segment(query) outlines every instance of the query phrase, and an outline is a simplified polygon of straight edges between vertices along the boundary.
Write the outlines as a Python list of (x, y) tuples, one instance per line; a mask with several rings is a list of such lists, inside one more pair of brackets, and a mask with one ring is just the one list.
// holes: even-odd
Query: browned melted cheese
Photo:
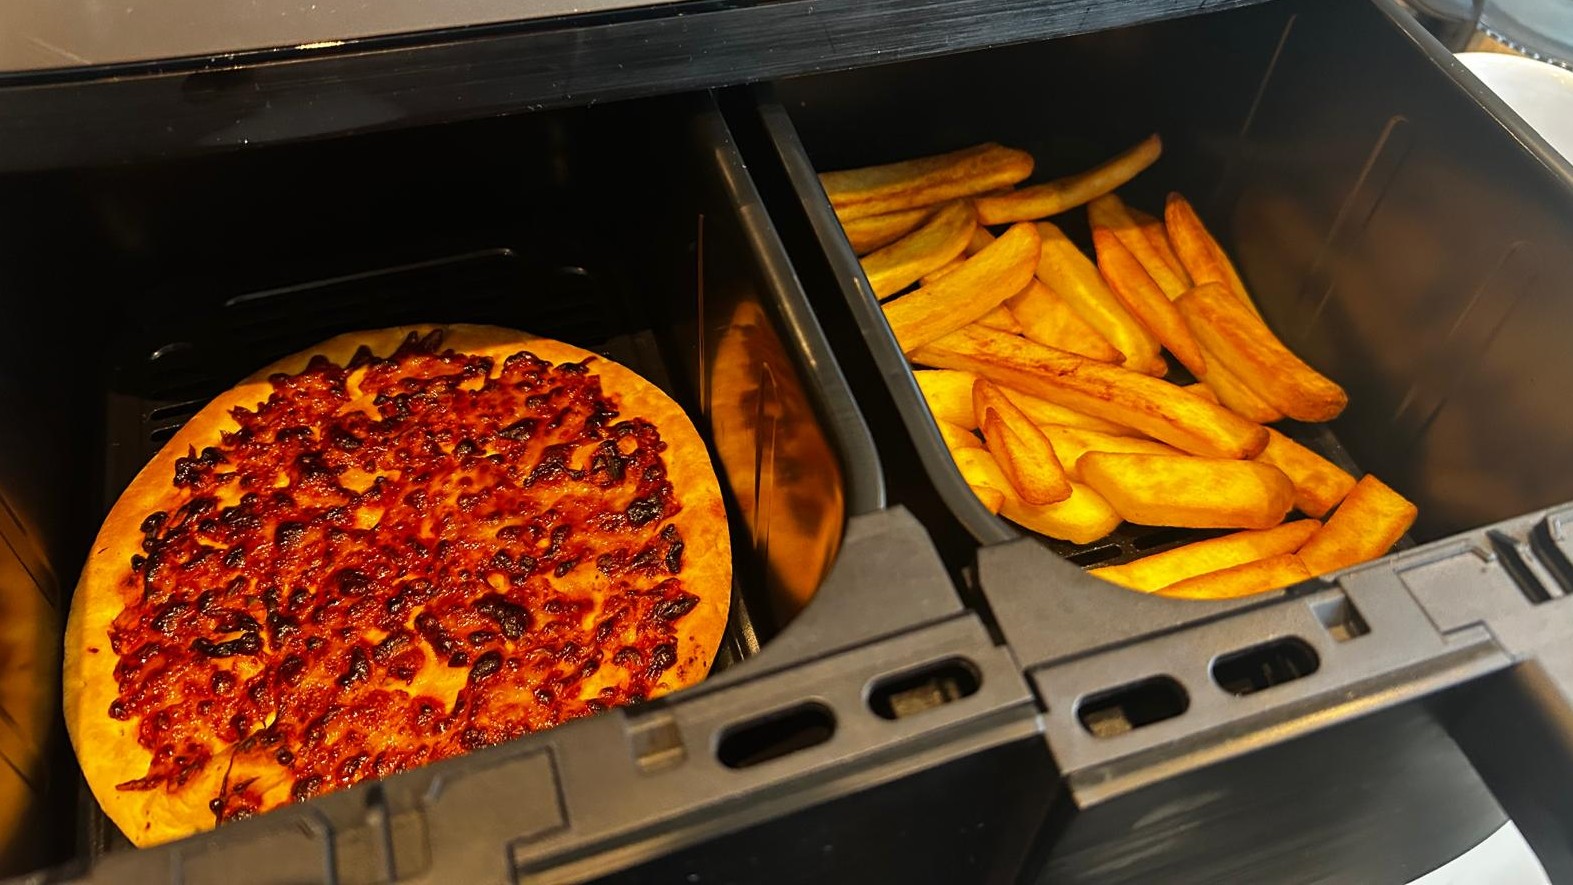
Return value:
[[(148, 514), (143, 551), (127, 565), (124, 609), (110, 629), (119, 693), (106, 715), (137, 722), (139, 743), (153, 755), (146, 775), (118, 789), (175, 791), (204, 766), (226, 764), (225, 785), (210, 804), (219, 822), (263, 808), (262, 790), (284, 778), (294, 801), (495, 743), (643, 697), (676, 659), (675, 624), (698, 602), (680, 583), (684, 544), (670, 518), (678, 511), (656, 428), (642, 419), (619, 420), (616, 399), (602, 391), (592, 362), (553, 366), (525, 352), (508, 357), (494, 377), (492, 359), (442, 350), (437, 334), (408, 340), (386, 359), (361, 349), (345, 367), (316, 356), (300, 374), (273, 376), (271, 396), (254, 410), (234, 409), (238, 430), (176, 461), (167, 509)], [(456, 697), (421, 696), (411, 685), (429, 668), (451, 668), (464, 674)], [(600, 691), (586, 692), (585, 680), (607, 667), (618, 671)]]

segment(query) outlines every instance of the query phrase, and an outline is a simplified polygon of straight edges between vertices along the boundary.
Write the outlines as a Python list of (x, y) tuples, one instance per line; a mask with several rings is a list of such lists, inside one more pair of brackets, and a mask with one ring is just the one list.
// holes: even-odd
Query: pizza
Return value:
[(94, 543), (72, 602), (64, 649), (64, 700), (68, 730), (87, 781), (110, 818), (138, 845), (154, 844), (683, 687), (707, 674), (728, 618), (731, 570), (727, 521), (706, 448), (680, 406), (622, 365), (567, 344), (493, 326), (404, 327), (343, 335), (263, 369), (204, 407), (147, 463), (113, 507)]

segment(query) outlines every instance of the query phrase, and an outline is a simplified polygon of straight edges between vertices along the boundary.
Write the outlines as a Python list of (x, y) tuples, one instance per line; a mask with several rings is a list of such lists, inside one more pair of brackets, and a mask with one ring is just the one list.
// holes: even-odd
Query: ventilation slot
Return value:
[(727, 730), (721, 738), (716, 755), (723, 765), (733, 769), (744, 769), (825, 743), (834, 735), (835, 718), (829, 709), (822, 704), (810, 703), (761, 718)]
[(1090, 696), (1081, 702), (1077, 709), (1078, 719), (1088, 732), (1099, 738), (1111, 737), (1179, 716), (1188, 709), (1188, 695), (1178, 682), (1167, 676), (1158, 676)]
[(1219, 687), (1236, 696), (1246, 696), (1274, 686), (1294, 681), (1316, 672), (1319, 667), (1319, 658), (1311, 646), (1299, 638), (1288, 637), (1219, 657), (1211, 668), (1212, 678)]
[(948, 659), (916, 671), (889, 678), (876, 683), (869, 693), (868, 705), (875, 714), (886, 720), (906, 718), (975, 694), (980, 686), (980, 679), (974, 666), (969, 662), (959, 659)]
[(1326, 630), (1336, 641), (1343, 642), (1368, 634), (1371, 630), (1361, 616), (1358, 610), (1346, 596), (1340, 594), (1336, 598), (1319, 600), (1310, 604), (1313, 614)]

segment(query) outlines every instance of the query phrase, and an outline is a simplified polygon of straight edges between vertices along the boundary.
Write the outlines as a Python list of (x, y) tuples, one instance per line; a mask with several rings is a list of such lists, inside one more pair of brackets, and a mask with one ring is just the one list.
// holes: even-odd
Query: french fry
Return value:
[(1319, 531), (1312, 535), (1298, 554), (1314, 577), (1374, 559), (1386, 554), (1412, 525), (1418, 512), (1415, 506), (1375, 477), (1368, 475), (1359, 480), (1338, 508)]
[(1234, 375), (1269, 405), (1296, 420), (1311, 422), (1327, 421), (1337, 416), (1347, 404), (1348, 396), (1340, 386), (1317, 372), (1291, 352), (1256, 315), (1221, 285), (1207, 283), (1191, 289), (1175, 302), (1193, 332), (1211, 358)]
[(974, 228), (972, 237), (964, 251), (969, 256), (976, 254), (996, 239), (990, 231), (980, 225)]
[(963, 448), (983, 448), (983, 442), (972, 431), (952, 422), (936, 418), (936, 424), (947, 449), (952, 451)]
[[(1210, 399), (1223, 405), (1231, 411), (1249, 420), (1262, 424), (1272, 423), (1283, 419), (1283, 414), (1260, 397), (1215, 357), (1208, 362), (1208, 374), (1200, 383)], [(1208, 351), (1203, 347), (1204, 355)]]
[(1165, 204), (1165, 221), (1168, 238), (1194, 285), (1217, 283), (1229, 290), (1254, 313), (1260, 316), (1260, 312), (1249, 294), (1228, 255), (1203, 224), (1191, 204), (1179, 193), (1170, 193)]
[(929, 285), (941, 278), (950, 272), (957, 269), (965, 263), (965, 258), (962, 256), (958, 256), (935, 270), (923, 276), (919, 279), (919, 285), (924, 286)]
[[(931, 413), (937, 421), (950, 423), (969, 431), (978, 429), (972, 403), (972, 388), (978, 376), (970, 372), (942, 369), (919, 369), (914, 371), (914, 376)], [(1087, 429), (1114, 435), (1136, 436), (1140, 434), (1133, 429), (1081, 413), (1014, 390), (1001, 388), (1008, 399), (1026, 414), (1033, 423), (1039, 425), (1057, 425)]]
[(883, 299), (900, 291), (923, 276), (937, 270), (959, 256), (967, 244), (976, 225), (972, 208), (967, 202), (958, 200), (946, 204), (913, 232), (863, 258), (860, 262), (877, 298)]
[(843, 230), (855, 254), (862, 256), (896, 241), (917, 229), (934, 211), (933, 207), (921, 207), (862, 218), (843, 223)]
[(1220, 406), (1165, 381), (1037, 344), (1026, 339), (971, 326), (945, 336), (913, 353), (914, 360), (927, 366), (970, 371), (1010, 389), (1021, 391), (1076, 411), (1131, 428), (1191, 454), (1220, 458), (1251, 458), (1260, 452), (1268, 440), (1265, 429), (1236, 415)]
[(1078, 467), (1083, 482), (1101, 494), (1124, 519), (1138, 524), (1195, 528), (1267, 528), (1280, 524), (1294, 503), (1294, 485), (1276, 467), (1251, 461), (1160, 455), (1090, 452), (1080, 457)]
[(988, 511), (993, 514), (999, 514), (1005, 500), (1005, 494), (997, 489), (984, 486), (969, 485), (970, 489)]
[(1119, 364), (1124, 362), (1125, 356), (1080, 316), (1062, 296), (1034, 278), (1019, 292), (1008, 300), (1005, 306), (1016, 319), (1021, 334), (1036, 342), (1100, 361)]
[(1244, 531), (1196, 542), (1138, 559), (1128, 563), (1089, 570), (1089, 574), (1141, 592), (1151, 592), (1197, 576), (1296, 551), (1322, 524), (1315, 519), (1301, 519), (1268, 529)]
[(1024, 331), (1021, 323), (1006, 305), (1002, 305), (979, 319), (977, 323), (986, 327), (1013, 334), (1020, 334)]
[(967, 260), (964, 266), (936, 282), (884, 304), (883, 310), (898, 343), (904, 352), (910, 352), (987, 314), (1024, 286), (1032, 276), (1040, 247), (1039, 236), (1031, 225), (1014, 225), (993, 243)]
[(1134, 316), (1196, 377), (1205, 378), (1209, 366), (1198, 344), (1174, 304), (1152, 279), (1139, 261), (1126, 247), (1123, 241), (1108, 228), (1094, 227), (1093, 234), (1099, 270), (1112, 291), (1129, 312)]
[(1081, 481), (1078, 461), (1087, 452), (1107, 452), (1181, 456), (1185, 453), (1163, 443), (1138, 437), (1120, 436), (1066, 426), (1040, 426), (1041, 430), (1050, 442), (1066, 474), (1073, 480)]
[(1306, 515), (1319, 518), (1323, 517), (1343, 500), (1355, 486), (1356, 479), (1331, 462), (1275, 430), (1268, 427), (1269, 443), (1255, 460), (1276, 466), (1289, 477), (1295, 488), (1295, 508)]
[(938, 369), (914, 370), (914, 377), (932, 416), (941, 424), (949, 423), (967, 431), (977, 430), (977, 425), (971, 394), (977, 378), (972, 372)]
[(1030, 505), (1015, 494), (999, 465), (986, 450), (966, 449), (953, 452), (960, 472), (970, 485), (994, 489), (1002, 493), (1004, 497), (999, 514), (1030, 530), (1047, 536), (1080, 544), (1090, 543), (1105, 537), (1119, 525), (1121, 519), (1100, 496), (1086, 485), (1073, 483), (1070, 497), (1057, 503), (1046, 505)]
[(1159, 352), (1159, 342), (1109, 289), (1094, 263), (1052, 223), (1042, 222), (1037, 225), (1042, 250), (1037, 269), (1037, 278), (1066, 300), (1078, 314), (1125, 357), (1123, 365), (1128, 369), (1161, 376), (1167, 368)]
[(1162, 146), (1159, 138), (1155, 133), (1121, 154), (1098, 166), (1081, 173), (1040, 184), (1021, 188), (1005, 195), (983, 197), (975, 200), (981, 223), (989, 225), (1046, 218), (1087, 202), (1124, 184), (1153, 163), (1161, 154)]
[(900, 162), (820, 174), (820, 181), (833, 208), (842, 222), (928, 205), (981, 193), (1016, 183), (1031, 175), (1034, 163), (1031, 154), (992, 143), (987, 143), (944, 154)]
[(973, 405), (979, 425), (983, 432), (985, 446), (993, 456), (1018, 496), (1030, 504), (1041, 505), (1063, 501), (1071, 495), (1070, 484), (1055, 451), (1042, 431), (991, 382), (979, 378), (974, 384)]
[(1293, 553), (1274, 556), (1186, 579), (1156, 591), (1155, 595), (1173, 598), (1194, 599), (1229, 599), (1253, 595), (1293, 585), (1312, 577), (1304, 563)]
[(1180, 279), (1186, 289), (1193, 285), (1188, 273), (1172, 246), (1163, 220), (1128, 206), (1127, 210), (1151, 245), (1172, 273)]
[[(1094, 230), (1102, 228), (1112, 233), (1146, 272), (1149, 277), (1169, 300), (1175, 299), (1190, 287), (1183, 270), (1176, 274), (1136, 217), (1116, 194), (1109, 193), (1092, 200), (1088, 205), (1089, 222)], [(1102, 262), (1100, 251), (1100, 267)]]

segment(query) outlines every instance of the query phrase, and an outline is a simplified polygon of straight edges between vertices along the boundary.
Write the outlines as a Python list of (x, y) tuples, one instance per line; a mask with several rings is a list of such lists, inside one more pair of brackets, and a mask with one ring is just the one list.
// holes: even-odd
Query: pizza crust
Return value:
[(174, 795), (163, 790), (121, 791), (114, 785), (145, 776), (151, 756), (136, 740), (137, 722), (113, 720), (106, 712), (119, 693), (113, 670), (119, 661), (109, 644), (108, 629), (126, 604), (120, 585), (130, 558), (141, 551), (141, 522), (149, 512), (162, 509), (176, 459), (217, 441), (221, 432), (238, 429), (229, 411), (237, 406), (253, 408), (271, 395), (270, 375), (300, 372), (317, 353), (343, 366), (363, 344), (379, 355), (391, 354), (413, 331), (422, 335), (441, 328), (446, 349), (493, 357), (499, 370), (505, 358), (524, 349), (554, 364), (592, 359), (591, 371), (600, 376), (602, 389), (618, 398), (622, 418), (641, 417), (654, 424), (667, 447), (662, 456), (681, 511), (672, 518), (685, 542), (681, 582), (700, 601), (677, 625), (677, 662), (661, 677), (653, 697), (697, 683), (708, 673), (727, 623), (731, 591), (731, 557), (727, 518), (705, 444), (682, 408), (642, 376), (611, 360), (573, 345), (501, 327), (474, 325), (419, 325), (343, 334), (265, 367), (210, 402), (178, 431), (136, 476), (112, 508), (94, 542), (72, 600), (64, 647), (64, 713), (71, 741), (87, 781), (106, 813), (137, 846), (156, 844), (212, 828), (214, 817), (207, 804), (222, 784), (229, 749), (215, 744), (215, 756), (196, 782)]

